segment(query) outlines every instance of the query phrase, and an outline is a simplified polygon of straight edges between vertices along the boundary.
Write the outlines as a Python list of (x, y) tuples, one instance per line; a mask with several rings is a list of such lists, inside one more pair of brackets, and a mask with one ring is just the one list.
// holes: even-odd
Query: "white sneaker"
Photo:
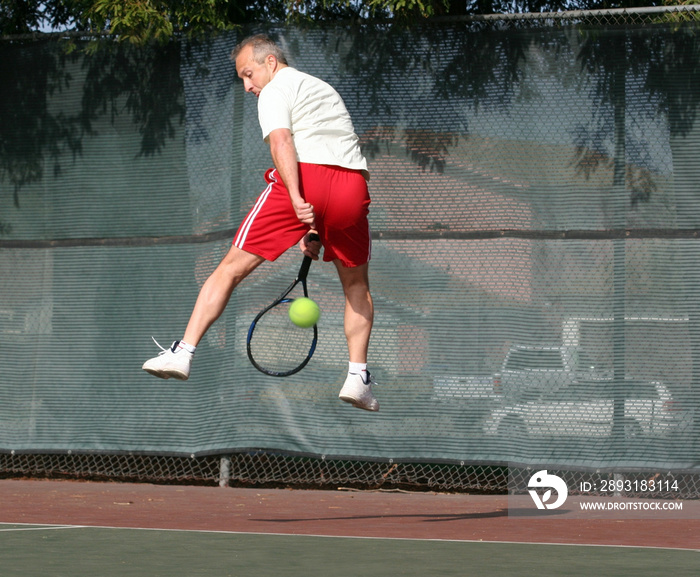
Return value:
[(348, 374), (348, 375), (338, 397), (342, 400), (353, 405), (354, 407), (375, 412), (379, 410), (379, 405), (372, 392), (372, 385), (376, 383), (368, 371), (367, 374), (367, 382), (365, 383), (360, 374)]
[(143, 370), (157, 377), (165, 379), (172, 377), (179, 380), (188, 380), (193, 354), (182, 348), (178, 348), (179, 341), (175, 341), (170, 348), (166, 349), (162, 347), (153, 339), (157, 346), (161, 348), (162, 352), (157, 356), (145, 362), (142, 367)]

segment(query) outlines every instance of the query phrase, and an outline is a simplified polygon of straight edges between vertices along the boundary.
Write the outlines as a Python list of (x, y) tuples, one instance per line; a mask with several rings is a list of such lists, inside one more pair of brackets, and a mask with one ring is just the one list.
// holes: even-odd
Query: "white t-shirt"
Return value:
[(364, 171), (367, 177), (367, 163), (361, 152), (351, 119), (342, 99), (335, 89), (324, 81), (290, 67), (285, 67), (278, 71), (273, 78), (260, 92), (258, 100), (258, 114), (264, 140), (267, 141), (271, 132), (276, 129), (286, 128), (291, 131), (296, 149), (298, 161), (311, 164), (332, 165)]

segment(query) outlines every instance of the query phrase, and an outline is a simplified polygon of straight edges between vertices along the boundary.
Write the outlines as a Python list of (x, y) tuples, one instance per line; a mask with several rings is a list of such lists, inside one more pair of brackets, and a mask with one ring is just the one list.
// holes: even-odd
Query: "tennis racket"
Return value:
[[(295, 297), (291, 294), (300, 283), (303, 294), (297, 295), (308, 297), (307, 278), (312, 259), (305, 255), (296, 278), (282, 294), (271, 304), (259, 312), (250, 325), (247, 337), (247, 355), (253, 366), (266, 375), (281, 377), (293, 375), (304, 368), (314, 353), (317, 344), (318, 332), (316, 324), (311, 328), (302, 328), (293, 324), (289, 317), (289, 306)], [(321, 240), (316, 234), (311, 234), (309, 240), (316, 241)]]

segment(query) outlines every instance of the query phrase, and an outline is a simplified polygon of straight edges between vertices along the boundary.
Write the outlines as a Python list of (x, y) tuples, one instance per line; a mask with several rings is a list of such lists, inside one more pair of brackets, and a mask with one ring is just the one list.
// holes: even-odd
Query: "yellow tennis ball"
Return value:
[(296, 325), (303, 328), (308, 328), (313, 326), (318, 322), (320, 315), (320, 310), (316, 302), (309, 298), (305, 297), (301, 297), (294, 300), (291, 304), (289, 310), (289, 316), (292, 322)]

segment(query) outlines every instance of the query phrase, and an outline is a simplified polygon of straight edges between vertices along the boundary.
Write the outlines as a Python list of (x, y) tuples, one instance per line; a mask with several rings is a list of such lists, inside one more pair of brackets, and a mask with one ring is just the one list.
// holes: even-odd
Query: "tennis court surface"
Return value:
[(329, 575), (333, 576), (390, 575), (606, 575), (697, 575), (700, 564), (700, 519), (657, 520), (653, 519), (593, 520), (509, 518), (506, 496), (426, 493), (230, 488), (8, 479), (0, 481), (0, 559), (2, 576), (171, 576), (238, 575), (274, 576)]

